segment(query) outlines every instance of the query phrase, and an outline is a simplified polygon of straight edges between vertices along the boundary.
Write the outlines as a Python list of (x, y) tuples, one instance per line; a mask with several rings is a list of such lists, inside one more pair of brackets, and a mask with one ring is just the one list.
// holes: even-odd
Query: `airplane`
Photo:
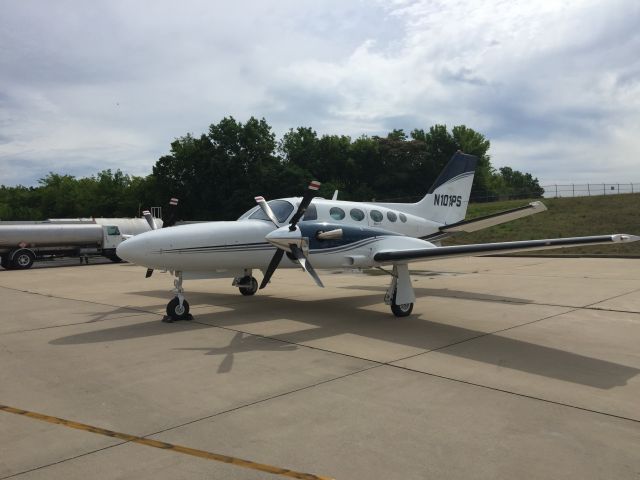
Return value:
[[(158, 228), (150, 215), (146, 215), (152, 230), (126, 240), (117, 247), (117, 256), (132, 263), (147, 267), (147, 278), (158, 268), (175, 275), (173, 297), (167, 305), (165, 321), (187, 320), (192, 318), (183, 288), (183, 279), (208, 278), (233, 278), (232, 285), (238, 287), (242, 295), (249, 296), (266, 287), (277, 268), (301, 268), (309, 274), (318, 286), (324, 286), (315, 269), (380, 269), (393, 277), (383, 299), (396, 317), (411, 315), (415, 300), (408, 264), (412, 262), (461, 256), (472, 256), (599, 244), (620, 244), (640, 240), (640, 236), (620, 234), (450, 246), (440, 246), (443, 238), (463, 232), (471, 232), (545, 211), (546, 207), (540, 202), (533, 202), (525, 206), (470, 220), (465, 218), (477, 162), (477, 157), (458, 151), (453, 156), (424, 197), (416, 203), (353, 202), (315, 197), (321, 183), (312, 180), (303, 197), (275, 199), (267, 202), (262, 196), (255, 197), (256, 205), (234, 221), (215, 221)], [(260, 285), (253, 275), (253, 270), (262, 270), (263, 276)]]

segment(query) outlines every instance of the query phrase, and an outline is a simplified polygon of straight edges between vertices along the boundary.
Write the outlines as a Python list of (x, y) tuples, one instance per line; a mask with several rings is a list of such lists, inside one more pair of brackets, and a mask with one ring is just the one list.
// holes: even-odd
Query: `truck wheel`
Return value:
[(0, 259), (0, 266), (7, 270), (11, 269), (11, 264), (9, 260), (9, 255), (7, 254), (5, 255), (3, 255)]
[(35, 258), (35, 254), (31, 251), (26, 249), (17, 250), (13, 255), (11, 262), (11, 266), (16, 269), (29, 269), (33, 265)]

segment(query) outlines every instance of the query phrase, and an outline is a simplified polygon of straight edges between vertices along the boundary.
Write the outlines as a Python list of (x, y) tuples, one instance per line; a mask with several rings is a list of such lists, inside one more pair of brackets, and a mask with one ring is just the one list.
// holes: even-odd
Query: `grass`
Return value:
[[(581, 236), (621, 233), (640, 235), (640, 194), (619, 194), (619, 195), (548, 199), (541, 200), (547, 206), (548, 211), (525, 218), (469, 234), (461, 234), (443, 241), (444, 245), (459, 245), (463, 244)], [(547, 255), (607, 255), (640, 257), (640, 241), (626, 245), (597, 245), (593, 246), (539, 251), (534, 254)], [(513, 200), (500, 202), (469, 204), (466, 220), (524, 205), (533, 200)]]

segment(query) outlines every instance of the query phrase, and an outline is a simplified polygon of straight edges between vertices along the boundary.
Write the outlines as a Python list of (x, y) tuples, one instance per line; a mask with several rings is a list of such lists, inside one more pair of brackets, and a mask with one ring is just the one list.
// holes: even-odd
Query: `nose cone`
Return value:
[(117, 256), (129, 262), (141, 265), (144, 265), (145, 251), (145, 245), (144, 234), (142, 234), (137, 236), (129, 238), (119, 244), (116, 249)]
[(300, 248), (302, 241), (302, 237), (300, 229), (296, 226), (295, 230), (291, 231), (288, 226), (285, 226), (277, 229), (267, 234), (265, 239), (275, 246), (284, 250), (289, 251), (290, 249), (289, 245), (294, 244)]

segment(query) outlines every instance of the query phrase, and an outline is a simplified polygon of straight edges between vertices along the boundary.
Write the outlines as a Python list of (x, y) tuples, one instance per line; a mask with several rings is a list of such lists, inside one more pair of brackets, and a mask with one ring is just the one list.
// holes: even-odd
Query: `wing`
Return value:
[(540, 201), (536, 201), (524, 206), (468, 220), (464, 220), (456, 223), (440, 227), (439, 231), (431, 235), (421, 238), (431, 241), (438, 241), (458, 233), (469, 233), (518, 219), (546, 211), (547, 207)]
[(427, 242), (425, 248), (389, 249), (380, 250), (374, 254), (374, 260), (379, 263), (385, 263), (408, 262), (421, 260), (462, 256), (478, 256), (502, 253), (538, 250), (581, 246), (586, 245), (631, 243), (640, 240), (640, 236), (621, 234), (579, 237), (507, 242), (438, 247), (432, 245)]

